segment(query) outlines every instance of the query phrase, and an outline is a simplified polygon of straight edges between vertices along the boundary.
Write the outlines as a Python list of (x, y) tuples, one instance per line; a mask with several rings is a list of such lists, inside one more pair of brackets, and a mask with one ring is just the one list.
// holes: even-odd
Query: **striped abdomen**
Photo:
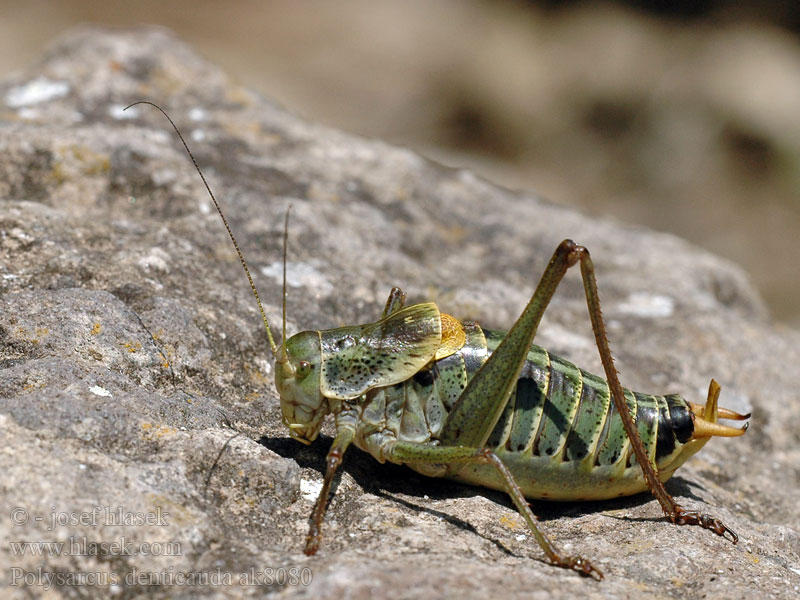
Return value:
[[(487, 442), (509, 468), (526, 496), (533, 498), (564, 499), (599, 499), (631, 494), (647, 489), (605, 381), (534, 345), (529, 352), (516, 386), (505, 409)], [(503, 333), (484, 330), (475, 324), (465, 323), (467, 343), (455, 353), (418, 372), (409, 380), (368, 393), (362, 402), (356, 445), (383, 461), (383, 445), (395, 438), (424, 444), (436, 440), (453, 405), (472, 376), (502, 340)], [(625, 396), (632, 413), (637, 415), (637, 427), (648, 456), (656, 461), (662, 479), (666, 480), (678, 467), (704, 444), (706, 440), (690, 440), (694, 429), (691, 410), (680, 396), (652, 396), (625, 390)], [(451, 477), (474, 484), (504, 490), (503, 484), (491, 465), (469, 465)], [(432, 466), (408, 465), (426, 475), (444, 475), (445, 471)]]
[[(625, 495), (645, 490), (646, 486), (605, 380), (589, 373), (537, 346), (532, 346), (508, 404), (487, 443), (509, 466), (527, 496), (557, 499), (595, 499)], [(678, 395), (658, 396), (642, 394), (625, 389), (625, 396), (648, 456), (655, 461), (664, 480), (701, 446), (692, 440), (693, 417), (687, 403)], [(474, 477), (493, 480), (490, 470), (479, 466), (460, 473), (457, 478), (475, 483)], [(483, 330), (487, 352), (493, 351), (502, 339), (503, 333)]]
[[(610, 465), (630, 456), (628, 443), (621, 420), (611, 399), (607, 382), (538, 347), (532, 347), (505, 411), (487, 443), (491, 448), (546, 457), (565, 462), (591, 460), (594, 465)], [(680, 445), (690, 440), (693, 427), (691, 414), (684, 400), (678, 396), (654, 396), (626, 390), (625, 395), (631, 412), (637, 415), (638, 430), (649, 456), (659, 462), (669, 458)], [(484, 331), (490, 351), (502, 339), (496, 332)]]

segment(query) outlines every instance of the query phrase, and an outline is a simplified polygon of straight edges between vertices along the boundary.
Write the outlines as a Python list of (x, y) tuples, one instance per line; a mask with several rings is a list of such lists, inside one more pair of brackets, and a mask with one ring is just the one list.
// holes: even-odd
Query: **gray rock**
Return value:
[[(274, 592), (288, 598), (449, 597), (601, 598), (796, 597), (800, 586), (800, 432), (800, 405), (795, 396), (800, 334), (772, 327), (754, 290), (738, 268), (671, 236), (576, 214), (526, 193), (513, 192), (374, 140), (359, 139), (302, 120), (237, 85), (164, 31), (78, 29), (61, 38), (32, 68), (0, 83), (3, 106), (0, 134), (0, 423), (3, 438), (0, 498), (3, 582), (10, 597), (62, 597), (233, 598)], [(283, 217), (290, 203), (288, 332), (375, 320), (392, 285), (401, 285), (413, 300), (434, 299), (449, 313), (506, 329), (519, 314), (558, 241), (569, 236), (592, 250), (612, 341), (624, 384), (648, 392), (679, 392), (700, 403), (712, 375), (723, 385), (723, 405), (753, 413), (751, 430), (742, 439), (714, 440), (666, 486), (686, 506), (718, 515), (742, 536), (737, 547), (706, 531), (666, 524), (655, 501), (646, 495), (610, 502), (532, 505), (561, 547), (595, 559), (607, 576), (601, 584), (549, 566), (504, 495), (419, 476), (404, 468), (380, 465), (358, 450), (349, 454), (325, 524), (325, 539), (318, 557), (304, 557), (302, 546), (329, 436), (306, 448), (290, 440), (280, 420), (266, 336), (237, 258), (195, 172), (162, 116), (146, 105), (121, 113), (122, 106), (144, 97), (163, 105), (182, 127), (248, 258), (271, 322), (280, 330), (280, 269)], [(538, 342), (595, 371), (600, 372), (578, 274), (569, 274), (546, 316)], [(44, 557), (21, 551), (21, 541), (65, 543)]]

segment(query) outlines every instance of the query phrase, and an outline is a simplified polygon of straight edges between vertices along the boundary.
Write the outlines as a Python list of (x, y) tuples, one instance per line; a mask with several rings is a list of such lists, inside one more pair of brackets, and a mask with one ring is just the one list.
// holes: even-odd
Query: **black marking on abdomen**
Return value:
[(413, 376), (414, 381), (418, 384), (422, 386), (428, 387), (432, 385), (438, 376), (438, 369), (436, 369), (435, 363), (431, 368), (421, 370), (416, 372)]
[(675, 436), (673, 430), (673, 426), (669, 411), (665, 403), (659, 408), (659, 424), (656, 448), (656, 460), (669, 455), (675, 450)]
[[(576, 391), (573, 380), (568, 377), (565, 371), (570, 368), (577, 369), (574, 365), (552, 355), (550, 355), (550, 373), (541, 422), (533, 447), (533, 454), (537, 456), (553, 456), (560, 448), (572, 425), (570, 421), (562, 410), (570, 403), (575, 401)], [(562, 408), (553, 399), (557, 397), (568, 399)], [(555, 362), (562, 362), (567, 369), (563, 370), (556, 366)]]
[(665, 397), (669, 409), (670, 417), (675, 438), (681, 444), (688, 442), (691, 438), (694, 430), (694, 424), (691, 413), (681, 396), (673, 394)]
[[(534, 361), (526, 359), (520, 372), (513, 398), (515, 409), (511, 418), (513, 418), (506, 446), (510, 451), (521, 452), (530, 446), (535, 436), (541, 427), (543, 407), (546, 400), (541, 388), (542, 382), (548, 378), (545, 369)], [(538, 414), (538, 421), (535, 420)]]
[(600, 413), (597, 400), (597, 390), (584, 378), (579, 401), (579, 405), (576, 411), (572, 426), (565, 443), (565, 448), (562, 456), (564, 462), (576, 460), (579, 461), (586, 457), (589, 452), (589, 444), (578, 432), (577, 423), (583, 419), (596, 419), (594, 413)]
[[(646, 453), (649, 457), (653, 441), (651, 434), (645, 438), (641, 436), (643, 430), (651, 432), (658, 418), (658, 402), (656, 397), (638, 392), (633, 392), (637, 405), (636, 428)], [(632, 461), (636, 458), (631, 445), (631, 450), (628, 456), (627, 463), (628, 467), (632, 466)]]
[(539, 423), (534, 423), (533, 416), (537, 409), (546, 401), (539, 386), (539, 382), (532, 376), (518, 379), (515, 397), (516, 401), (515, 406), (516, 410), (513, 416), (514, 421), (512, 426), (507, 445), (510, 451), (521, 452), (531, 443), (533, 437), (538, 429)]

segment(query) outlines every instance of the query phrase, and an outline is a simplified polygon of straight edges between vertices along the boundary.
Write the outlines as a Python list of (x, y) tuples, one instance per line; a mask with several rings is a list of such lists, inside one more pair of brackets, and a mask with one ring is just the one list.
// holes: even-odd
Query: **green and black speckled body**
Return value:
[[(628, 495), (647, 489), (619, 416), (611, 400), (607, 382), (534, 345), (530, 349), (514, 390), (487, 443), (508, 467), (526, 497), (559, 500), (600, 499)], [(476, 324), (464, 323), (468, 342), (455, 353), (430, 365), (402, 383), (370, 391), (361, 398), (355, 443), (381, 461), (385, 460), (384, 448), (394, 440), (435, 444), (449, 412), (469, 380), (502, 340), (505, 333), (484, 330)], [(669, 478), (675, 470), (702, 446), (705, 440), (690, 440), (694, 428), (691, 410), (679, 395), (653, 396), (626, 390), (625, 396), (632, 413), (637, 416), (637, 427), (648, 456), (655, 460), (662, 480)], [(451, 477), (469, 483), (504, 490), (503, 484), (492, 465), (470, 464), (457, 471), (438, 466), (408, 465), (426, 475)]]

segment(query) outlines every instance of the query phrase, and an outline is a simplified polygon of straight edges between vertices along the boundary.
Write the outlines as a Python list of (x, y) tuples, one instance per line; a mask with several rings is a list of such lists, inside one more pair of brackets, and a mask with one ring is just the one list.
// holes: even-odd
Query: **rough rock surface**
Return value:
[[(800, 587), (800, 404), (795, 400), (800, 334), (772, 328), (753, 289), (738, 268), (672, 237), (583, 216), (427, 161), (412, 153), (307, 123), (240, 87), (162, 30), (112, 31), (81, 29), (64, 36), (32, 68), (0, 83), (0, 455), (0, 559), (5, 596), (172, 598), (263, 596), (323, 598), (417, 597), (618, 598), (796, 598)], [(374, 320), (392, 284), (402, 286), (413, 300), (434, 299), (449, 313), (506, 329), (521, 310), (558, 241), (567, 236), (591, 248), (622, 382), (647, 392), (679, 392), (699, 403), (712, 376), (723, 385), (722, 405), (754, 414), (744, 438), (711, 441), (666, 487), (686, 505), (718, 515), (742, 536), (737, 547), (711, 533), (664, 523), (656, 502), (646, 495), (610, 502), (532, 505), (561, 547), (593, 558), (607, 574), (602, 584), (547, 565), (504, 495), (419, 476), (405, 468), (381, 465), (356, 449), (349, 454), (327, 517), (323, 547), (317, 557), (304, 557), (301, 548), (330, 436), (306, 447), (290, 440), (280, 421), (265, 333), (236, 256), (195, 172), (162, 116), (148, 106), (120, 112), (128, 102), (145, 98), (161, 103), (182, 126), (246, 253), (272, 323), (280, 328), (280, 264), (283, 215), (291, 202), (288, 332)], [(538, 343), (599, 372), (578, 274), (569, 274), (546, 317)], [(41, 556), (15, 542), (64, 542)]]

